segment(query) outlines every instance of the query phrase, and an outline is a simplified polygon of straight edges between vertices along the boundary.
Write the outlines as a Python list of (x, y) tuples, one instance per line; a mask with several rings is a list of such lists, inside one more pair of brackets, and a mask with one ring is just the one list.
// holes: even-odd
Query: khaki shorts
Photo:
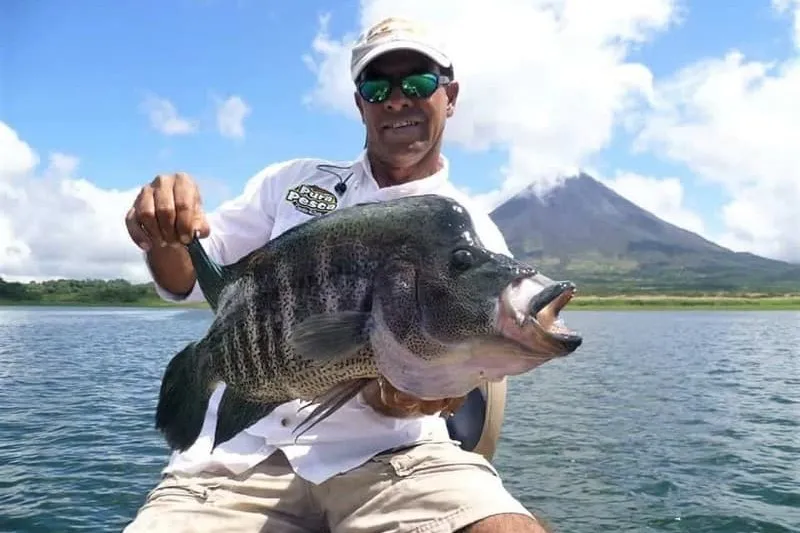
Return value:
[(376, 533), (401, 532), (450, 533), (489, 516), (504, 513), (531, 514), (506, 491), (496, 470), (480, 455), (464, 451), (452, 443), (427, 443), (397, 452), (379, 455), (362, 466), (315, 485), (294, 475), (282, 453), (278, 452), (253, 469), (239, 476), (205, 474), (187, 477), (166, 476), (147, 496), (145, 503), (124, 533), (213, 533), (219, 532), (322, 533)]

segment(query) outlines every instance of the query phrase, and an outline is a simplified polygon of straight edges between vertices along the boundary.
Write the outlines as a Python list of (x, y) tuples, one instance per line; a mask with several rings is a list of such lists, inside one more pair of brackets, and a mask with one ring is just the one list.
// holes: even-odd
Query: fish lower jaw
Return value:
[[(531, 349), (538, 354), (549, 349), (556, 355), (563, 351), (567, 353), (574, 351), (582, 342), (580, 334), (568, 327), (562, 317), (542, 321), (531, 315), (524, 315), (520, 317), (515, 317), (513, 322), (507, 320), (504, 325), (500, 324), (498, 328), (501, 334), (505, 337), (515, 341), (525, 347)], [(563, 346), (553, 347), (559, 344)]]
[(548, 334), (556, 336), (565, 336), (569, 337), (578, 335), (576, 331), (569, 328), (562, 317), (557, 317), (553, 319), (545, 321), (540, 321), (532, 315), (524, 315), (520, 317), (519, 316), (515, 322), (518, 328), (534, 327)]
[(554, 335), (564, 335), (568, 336), (575, 335), (576, 332), (567, 327), (562, 318), (558, 317), (546, 330), (547, 332)]
[(528, 278), (508, 285), (499, 298), (497, 316), (497, 329), (500, 334), (540, 354), (550, 351), (554, 355), (562, 351), (570, 353), (582, 344), (582, 337), (575, 331), (569, 328), (559, 315), (561, 310), (568, 305), (575, 293), (575, 286), (568, 282), (556, 283), (537, 292), (534, 292), (535, 286)]

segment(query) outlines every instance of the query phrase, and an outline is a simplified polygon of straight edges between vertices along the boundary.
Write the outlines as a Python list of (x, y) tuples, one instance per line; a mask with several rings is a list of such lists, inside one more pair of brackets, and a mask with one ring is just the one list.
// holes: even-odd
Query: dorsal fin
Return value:
[(220, 295), (227, 282), (225, 268), (221, 265), (210, 258), (200, 242), (196, 234), (187, 246), (190, 257), (196, 273), (197, 281), (203, 293), (206, 300), (214, 312), (216, 312)]

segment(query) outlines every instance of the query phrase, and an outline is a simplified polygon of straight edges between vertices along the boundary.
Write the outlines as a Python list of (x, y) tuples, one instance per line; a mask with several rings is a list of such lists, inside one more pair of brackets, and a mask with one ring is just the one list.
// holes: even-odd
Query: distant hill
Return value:
[(491, 215), (505, 236), (512, 251), (519, 258), (538, 265), (551, 277), (569, 277), (593, 293), (730, 291), (743, 292), (800, 292), (800, 266), (764, 258), (750, 253), (737, 253), (713, 243), (692, 232), (676, 227), (629, 201), (587, 174), (580, 174), (548, 192), (542, 199), (527, 188), (496, 208)]

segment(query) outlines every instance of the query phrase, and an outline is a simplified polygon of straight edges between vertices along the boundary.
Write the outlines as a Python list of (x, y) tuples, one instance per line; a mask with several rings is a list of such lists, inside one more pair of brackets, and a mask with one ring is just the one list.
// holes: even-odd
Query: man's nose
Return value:
[(388, 98), (385, 100), (384, 105), (385, 109), (389, 111), (394, 111), (412, 106), (411, 99), (404, 94), (401, 88), (397, 86), (393, 86)]

